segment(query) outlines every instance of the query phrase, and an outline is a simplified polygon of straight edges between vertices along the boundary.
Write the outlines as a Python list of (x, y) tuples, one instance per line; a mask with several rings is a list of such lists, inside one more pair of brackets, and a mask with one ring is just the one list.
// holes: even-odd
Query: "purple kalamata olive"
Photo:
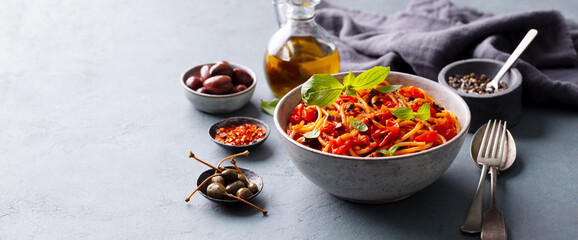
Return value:
[(209, 94), (210, 94), (212, 93), (208, 91), (206, 87), (201, 87), (196, 90), (196, 91), (200, 93)]
[(237, 85), (238, 84), (242, 84), (246, 86), (250, 86), (252, 84), (253, 80), (253, 79), (250, 74), (246, 71), (240, 68), (236, 68), (234, 69), (233, 70), (233, 74), (232, 81), (233, 79), (233, 84)]
[(220, 61), (218, 62), (210, 68), (209, 73), (212, 75), (210, 76), (225, 75), (231, 77), (233, 77), (233, 70), (232, 68), (227, 61)]
[(225, 75), (219, 75), (211, 77), (203, 82), (203, 86), (210, 92), (216, 94), (226, 94), (230, 92), (233, 88), (233, 86), (232, 81), (230, 77)]
[(247, 87), (243, 84), (237, 84), (239, 85), (235, 85), (233, 88), (233, 93), (235, 93), (243, 91), (247, 89)]
[(196, 90), (203, 86), (203, 81), (202, 83), (201, 77), (197, 76), (192, 76), (188, 78), (185, 83), (187, 86), (193, 90)]
[(200, 75), (201, 79), (203, 82), (212, 76), (210, 73), (210, 68), (213, 66), (211, 65), (205, 65), (201, 67), (200, 71)]

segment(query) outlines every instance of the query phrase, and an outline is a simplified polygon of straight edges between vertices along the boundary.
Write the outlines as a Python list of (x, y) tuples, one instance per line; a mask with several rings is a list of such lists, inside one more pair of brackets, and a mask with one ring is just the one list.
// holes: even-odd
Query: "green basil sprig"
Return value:
[(377, 151), (387, 156), (392, 156), (397, 149), (398, 147), (398, 145), (393, 145), (393, 146), (388, 149), (389, 150), (383, 149)]
[(269, 101), (267, 101), (261, 100), (261, 109), (266, 113), (272, 116), (274, 115), (274, 111), (277, 105), (280, 100), (279, 98), (275, 98)]
[(363, 122), (354, 118), (353, 116), (349, 116), (349, 122), (353, 128), (361, 132), (364, 132), (368, 130), (368, 126)]
[(304, 134), (302, 135), (306, 138), (317, 138), (320, 134), (320, 130), (317, 128), (315, 128), (315, 129), (311, 131)]
[(301, 89), (302, 99), (307, 105), (317, 105), (321, 107), (326, 107), (332, 105), (337, 99), (344, 89), (348, 96), (357, 96), (356, 91), (371, 88), (384, 81), (389, 73), (390, 67), (376, 66), (358, 75), (356, 78), (351, 70), (348, 75), (344, 77), (342, 85), (336, 78), (329, 74), (316, 74), (311, 77), (303, 84)]
[(386, 85), (388, 86), (384, 86), (377, 89), (379, 91), (383, 93), (388, 93), (393, 92), (400, 88), (401, 87), (403, 86), (401, 85)]
[(402, 107), (398, 108), (393, 111), (392, 112), (393, 115), (398, 118), (404, 120), (412, 120), (417, 117), (421, 120), (426, 121), (431, 117), (430, 108), (430, 107), (429, 103), (424, 103), (418, 110), (417, 112), (412, 112), (414, 111), (410, 108), (406, 107)]

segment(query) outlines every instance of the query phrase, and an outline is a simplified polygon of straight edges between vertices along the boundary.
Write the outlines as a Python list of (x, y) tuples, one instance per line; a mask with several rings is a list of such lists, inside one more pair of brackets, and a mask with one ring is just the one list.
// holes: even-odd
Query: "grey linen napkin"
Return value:
[(565, 19), (557, 10), (539, 10), (500, 15), (487, 14), (470, 8), (457, 7), (448, 0), (415, 0), (410, 2), (406, 10), (388, 16), (340, 7), (324, 1), (318, 7), (316, 13), (316, 21), (334, 36), (340, 54), (342, 71), (369, 69), (374, 66), (390, 66), (392, 70), (415, 74), (434, 80), (441, 69), (446, 65), (457, 60), (472, 58), (486, 58), (505, 61), (526, 33), (533, 28), (538, 30), (538, 36), (514, 65), (523, 75), (523, 93), (525, 101), (537, 104), (559, 104), (578, 108), (578, 58), (576, 50), (578, 46), (578, 23)]

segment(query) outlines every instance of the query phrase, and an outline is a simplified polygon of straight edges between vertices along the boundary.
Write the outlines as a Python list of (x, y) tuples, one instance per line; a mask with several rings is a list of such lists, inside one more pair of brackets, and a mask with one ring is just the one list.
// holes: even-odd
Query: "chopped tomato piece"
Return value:
[(397, 104), (395, 102), (391, 101), (387, 101), (385, 104), (387, 107), (392, 108), (397, 106)]
[(300, 103), (293, 111), (289, 118), (289, 121), (293, 124), (299, 124), (301, 121), (302, 120), (301, 115), (301, 110), (303, 107), (302, 103), (301, 105)]
[(444, 117), (442, 122), (435, 125), (434, 128), (436, 130), (447, 140), (451, 139), (457, 135), (457, 130), (453, 127), (455, 126), (455, 122), (454, 120), (449, 113), (445, 112), (443, 116)]
[(325, 125), (320, 128), (320, 131), (325, 133), (329, 135), (332, 135), (335, 131), (336, 123), (327, 121), (326, 125)]
[(353, 145), (358, 146), (368, 146), (370, 143), (370, 137), (366, 135), (358, 135), (354, 140)]
[(425, 142), (429, 143), (434, 142), (437, 138), (437, 131), (428, 131), (424, 133), (415, 138), (414, 141), (419, 142)]
[(388, 110), (385, 111), (387, 112), (380, 112), (375, 115), (376, 119), (377, 117), (378, 122), (384, 125), (386, 125), (387, 120), (393, 117), (393, 114)]
[(450, 113), (446, 112), (445, 111), (444, 118), (446, 119), (447, 123), (448, 124), (453, 126), (455, 123), (454, 119), (451, 117)]
[(406, 97), (420, 98), (424, 98), (424, 94), (416, 87), (412, 86), (408, 86), (406, 87), (405, 87), (398, 89), (398, 92), (402, 95)]
[(349, 137), (339, 137), (334, 143), (331, 147), (331, 152), (335, 154), (345, 155), (347, 152), (351, 147), (353, 143), (352, 139)]
[(302, 112), (301, 117), (307, 122), (312, 120), (316, 118), (318, 113), (315, 107), (307, 107), (302, 110)]
[(362, 122), (367, 125), (369, 125), (371, 121), (368, 117), (364, 117), (364, 118), (360, 120)]
[(436, 124), (434, 127), (446, 140), (450, 140), (451, 139), (457, 135), (457, 131), (453, 128), (453, 125), (445, 124)]
[(393, 133), (397, 135), (399, 135), (400, 129), (400, 127), (398, 123), (393, 119), (388, 119), (386, 122), (386, 127), (388, 131)]
[(387, 145), (387, 143), (391, 140), (396, 138), (399, 136), (400, 130), (399, 125), (396, 121), (392, 119), (388, 119), (385, 125), (386, 125), (385, 129), (377, 127), (376, 125), (372, 125), (371, 128), (371, 138), (377, 143), (379, 147), (383, 147)]
[(304, 107), (304, 105), (303, 104), (299, 104), (293, 111), (289, 118), (289, 121), (293, 124), (299, 124), (302, 120), (309, 121), (314, 120), (317, 116), (318, 113), (315, 107)]

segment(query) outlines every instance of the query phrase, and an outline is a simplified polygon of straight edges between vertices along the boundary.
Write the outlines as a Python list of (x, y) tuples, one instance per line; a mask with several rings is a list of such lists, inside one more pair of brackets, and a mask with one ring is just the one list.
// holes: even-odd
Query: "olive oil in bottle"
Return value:
[(340, 60), (336, 45), (332, 42), (331, 37), (323, 28), (316, 23), (314, 19), (315, 13), (314, 8), (319, 2), (319, 0), (276, 0), (286, 6), (286, 21), (282, 23), (281, 28), (273, 35), (268, 44), (265, 54), (265, 70), (267, 81), (272, 92), (279, 97), (283, 97), (289, 91), (303, 83), (315, 74), (331, 74), (338, 73), (340, 69)]
[(281, 97), (294, 88), (303, 83), (310, 77), (315, 74), (320, 74), (324, 73), (329, 74), (338, 73), (340, 68), (340, 62), (339, 55), (335, 47), (319, 41), (312, 36), (292, 36), (282, 48), (277, 53), (266, 53), (266, 76), (270, 88), (275, 95)]

